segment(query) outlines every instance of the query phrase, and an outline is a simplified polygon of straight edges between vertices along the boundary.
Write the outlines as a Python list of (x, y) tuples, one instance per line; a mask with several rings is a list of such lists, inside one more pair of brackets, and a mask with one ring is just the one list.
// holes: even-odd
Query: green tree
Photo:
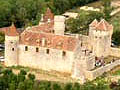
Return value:
[(104, 16), (106, 20), (110, 20), (111, 16), (110, 15), (112, 11), (111, 2), (111, 0), (102, 0), (102, 3), (104, 7), (103, 13), (104, 11)]
[(62, 90), (61, 86), (59, 84), (55, 83), (53, 85), (53, 90)]
[(29, 72), (28, 77), (29, 79), (33, 81), (35, 80), (35, 75), (30, 73)]
[(24, 82), (20, 82), (18, 85), (18, 90), (26, 90)]
[(79, 16), (75, 19), (71, 18), (66, 21), (66, 32), (74, 33), (87, 34), (88, 34), (89, 26), (89, 25), (94, 19), (98, 19), (99, 20), (103, 17), (105, 16), (101, 13), (99, 12), (88, 11), (90, 12), (86, 11), (80, 11)]
[(16, 90), (16, 84), (13, 80), (9, 85), (9, 90)]
[(64, 90), (72, 90), (73, 88), (72, 83), (69, 83), (65, 85)]
[(113, 37), (112, 35), (113, 42), (114, 44), (119, 45), (120, 45), (120, 31), (118, 30), (117, 30), (113, 32)]

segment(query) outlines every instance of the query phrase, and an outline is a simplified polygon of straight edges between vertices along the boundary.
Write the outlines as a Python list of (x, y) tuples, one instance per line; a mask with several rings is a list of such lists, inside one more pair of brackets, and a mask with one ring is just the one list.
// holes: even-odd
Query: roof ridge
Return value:
[(90, 25), (88, 26), (96, 26), (99, 22), (98, 23), (97, 19), (94, 19)]
[(105, 19), (101, 19), (101, 20), (96, 27), (96, 28), (106, 30), (108, 29), (110, 25)]

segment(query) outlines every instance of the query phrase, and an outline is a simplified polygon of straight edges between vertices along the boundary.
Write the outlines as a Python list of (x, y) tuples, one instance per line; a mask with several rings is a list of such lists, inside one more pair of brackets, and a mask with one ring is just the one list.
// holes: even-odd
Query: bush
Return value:
[(62, 90), (61, 86), (59, 84), (55, 83), (53, 85), (53, 90)]

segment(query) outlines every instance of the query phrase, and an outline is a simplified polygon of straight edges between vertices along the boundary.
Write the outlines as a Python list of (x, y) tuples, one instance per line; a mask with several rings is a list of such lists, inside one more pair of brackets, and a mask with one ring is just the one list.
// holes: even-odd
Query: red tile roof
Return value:
[(18, 36), (19, 34), (19, 33), (15, 26), (14, 25), (13, 23), (10, 27), (6, 27), (0, 28), (0, 32), (2, 32), (9, 36)]
[(95, 19), (89, 26), (92, 26), (93, 27), (97, 25), (98, 23), (99, 22)]
[(39, 25), (31, 27), (32, 32), (33, 31), (42, 32), (51, 33), (54, 29), (54, 21), (53, 21), (49, 23), (46, 23)]
[(10, 28), (8, 27), (2, 27), (4, 28), (0, 28), (0, 32), (6, 33), (6, 31)]
[(109, 30), (113, 30), (113, 26), (109, 24), (106, 20), (103, 19), (99, 22), (96, 21), (98, 20), (94, 20), (89, 26), (92, 26), (96, 28), (96, 30), (101, 30), (105, 31)]
[(13, 24), (9, 27), (8, 28), (5, 33), (6, 35), (11, 36), (19, 36), (19, 34), (14, 24)]
[(44, 47), (56, 49), (64, 50), (73, 51), (76, 47), (77, 42), (77, 38), (74, 37), (62, 36), (49, 33), (38, 33), (29, 31), (25, 31), (21, 34), (20, 39), (20, 43), (24, 45), (37, 46), (41, 46), (42, 48), (42, 39), (45, 39), (45, 46)]

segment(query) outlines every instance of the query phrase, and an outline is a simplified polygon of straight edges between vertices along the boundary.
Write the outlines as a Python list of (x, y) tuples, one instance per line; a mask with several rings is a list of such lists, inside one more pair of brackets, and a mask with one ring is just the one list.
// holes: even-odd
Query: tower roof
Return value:
[(54, 15), (51, 11), (50, 8), (47, 8), (47, 11), (46, 11), (44, 16), (43, 19), (44, 22), (48, 22), (48, 19), (52, 21), (53, 19), (54, 21)]
[(12, 24), (8, 29), (6, 32), (6, 35), (11, 36), (18, 36), (19, 34), (17, 31), (17, 30), (14, 24), (12, 22)]
[(98, 23), (99, 22), (95, 19), (89, 26), (91, 26), (95, 27)]
[(104, 31), (109, 30), (113, 29), (111, 27), (113, 26), (111, 25), (104, 19), (102, 19), (98, 24), (96, 27), (97, 30), (106, 30)]

